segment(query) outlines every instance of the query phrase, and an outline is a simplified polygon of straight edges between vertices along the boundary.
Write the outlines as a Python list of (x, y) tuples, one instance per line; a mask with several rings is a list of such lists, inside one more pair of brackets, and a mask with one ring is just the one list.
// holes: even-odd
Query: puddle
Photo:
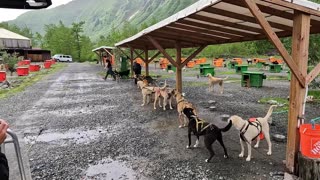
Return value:
[(95, 165), (90, 165), (88, 169), (86, 170), (85, 175), (87, 179), (95, 178), (102, 179), (100, 178), (107, 179), (112, 179), (116, 180), (121, 179), (126, 179), (130, 180), (132, 179), (136, 179), (136, 174), (132, 169), (127, 166), (126, 166), (124, 162), (116, 161), (109, 158), (100, 161)]
[(96, 128), (98, 129), (84, 131), (83, 129), (71, 129), (68, 131), (64, 133), (58, 132), (47, 132), (42, 134), (38, 136), (28, 136), (24, 137), (24, 141), (28, 144), (34, 144), (37, 142), (57, 143), (61, 144), (61, 141), (71, 141), (77, 144), (87, 144), (97, 139), (103, 134), (104, 137), (107, 132), (107, 131), (101, 128)]

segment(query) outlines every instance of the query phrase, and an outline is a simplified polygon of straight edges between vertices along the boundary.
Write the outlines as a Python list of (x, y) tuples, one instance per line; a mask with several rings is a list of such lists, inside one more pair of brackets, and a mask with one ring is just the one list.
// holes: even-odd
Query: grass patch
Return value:
[(266, 97), (268, 98), (263, 98), (258, 101), (260, 103), (264, 104), (268, 104), (268, 101), (273, 100), (278, 102), (278, 103), (283, 105), (284, 106), (279, 106), (276, 108), (276, 112), (283, 111), (287, 111), (289, 108), (289, 104), (287, 99), (283, 98), (278, 98), (270, 97)]
[(219, 75), (231, 75), (236, 74), (235, 70), (231, 71), (225, 71), (219, 72)]
[(320, 100), (320, 90), (309, 90), (308, 92), (308, 96), (312, 96), (315, 98), (313, 99)]
[(286, 76), (280, 76), (272, 75), (270, 76), (271, 75), (267, 76), (267, 80), (288, 80), (288, 77)]
[(13, 87), (9, 89), (1, 89), (0, 92), (0, 99), (9, 97), (14, 95), (25, 90), (28, 87), (39, 81), (44, 77), (48, 75), (59, 71), (67, 65), (63, 63), (57, 63), (54, 65), (50, 67), (52, 68), (48, 69), (42, 69), (41, 71), (37, 72), (32, 72), (28, 75), (30, 76), (19, 76), (12, 79), (9, 81), (12, 81), (12, 84), (11, 84)]

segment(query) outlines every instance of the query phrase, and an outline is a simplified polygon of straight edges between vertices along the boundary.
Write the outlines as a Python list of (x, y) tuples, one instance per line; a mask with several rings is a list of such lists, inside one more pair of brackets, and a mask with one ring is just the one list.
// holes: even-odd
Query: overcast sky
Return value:
[[(15, 19), (17, 17), (23, 13), (28, 11), (27, 10), (13, 9), (6, 9), (0, 8), (0, 22), (11, 20)], [(52, 0), (52, 5), (48, 8), (52, 8), (60, 5), (65, 4), (73, 0)]]

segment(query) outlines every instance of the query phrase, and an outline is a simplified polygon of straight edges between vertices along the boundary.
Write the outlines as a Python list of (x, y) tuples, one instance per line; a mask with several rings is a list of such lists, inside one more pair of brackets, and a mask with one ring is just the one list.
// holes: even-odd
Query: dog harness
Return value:
[(247, 129), (248, 129), (250, 125), (256, 127), (259, 133), (258, 134), (258, 135), (254, 137), (251, 141), (254, 140), (258, 137), (262, 130), (262, 126), (259, 120), (257, 118), (256, 120), (252, 122), (248, 121), (246, 122), (248, 122), (246, 126), (246, 123), (243, 125), (240, 131), (240, 137), (242, 140), (247, 142), (248, 143), (250, 142), (246, 139), (244, 135), (247, 131)]
[(177, 105), (185, 100), (183, 97), (182, 99), (180, 99), (177, 103)]
[[(208, 126), (203, 127), (205, 122), (204, 120), (200, 119), (196, 116), (192, 116), (196, 121), (196, 129), (197, 133), (200, 133), (206, 129), (207, 128), (211, 126), (211, 124), (206, 125)], [(199, 127), (201, 131), (199, 132)], [(201, 128), (202, 127), (204, 128)]]

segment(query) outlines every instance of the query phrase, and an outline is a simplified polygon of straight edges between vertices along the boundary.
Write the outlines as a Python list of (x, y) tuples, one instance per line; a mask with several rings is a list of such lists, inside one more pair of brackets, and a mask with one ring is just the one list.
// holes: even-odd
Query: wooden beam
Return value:
[(134, 49), (130, 48), (130, 56), (131, 70), (131, 77), (135, 76), (134, 75), (133, 68), (133, 62), (134, 58), (133, 60), (134, 56), (133, 57), (134, 53), (133, 50)]
[(102, 49), (106, 52), (112, 57), (114, 55), (110, 52), (109, 51), (109, 50), (105, 48)]
[(170, 62), (170, 63), (176, 67), (178, 67), (178, 65), (173, 59), (165, 50), (166, 49), (163, 49), (161, 45), (156, 41), (158, 40), (156, 40), (151, 36), (147, 36), (147, 37), (154, 45)]
[[(256, 23), (256, 19), (253, 17), (237, 13), (229, 11), (227, 11), (222, 9), (211, 7), (209, 7), (203, 10), (203, 11), (214, 14), (217, 14), (231, 18), (245, 21), (247, 22)], [(293, 27), (282, 24), (274, 22), (269, 22), (270, 25), (275, 28), (283, 30), (292, 31), (292, 28)]]
[(307, 76), (306, 80), (306, 84), (310, 84), (319, 74), (320, 72), (320, 63), (318, 64), (317, 65)]
[(167, 30), (171, 32), (181, 33), (191, 37), (198, 38), (203, 38), (204, 40), (208, 39), (221, 40), (229, 39), (230, 38), (225, 38), (214, 35), (204, 34), (198, 31), (195, 31), (190, 28), (184, 29), (178, 29), (174, 27), (172, 27), (168, 26), (162, 29)]
[(205, 36), (201, 35), (197, 33), (191, 32), (186, 32), (182, 30), (177, 30), (170, 28), (166, 28), (166, 30), (162, 29), (157, 30), (157, 32), (161, 32), (167, 34), (174, 35), (178, 37), (183, 37), (187, 39), (199, 41), (206, 42), (213, 41), (211, 42), (216, 42), (216, 41), (215, 37)]
[(144, 51), (145, 51), (145, 61), (144, 59), (145, 64), (146, 76), (149, 76), (149, 69), (148, 56), (148, 48), (146, 47)]
[(157, 56), (161, 54), (161, 52), (159, 50), (157, 53), (150, 58), (150, 60), (148, 60), (148, 63), (152, 62)]
[(183, 67), (190, 61), (195, 57), (206, 47), (208, 46), (206, 45), (204, 45), (200, 47), (194, 52), (182, 63), (182, 67)]
[[(203, 44), (207, 42), (207, 41), (200, 40), (191, 38), (189, 38), (186, 36), (179, 36), (166, 33), (158, 32), (160, 31), (157, 31), (150, 33), (151, 36), (155, 38), (160, 38), (167, 39), (173, 41), (179, 40), (180, 42), (184, 42), (194, 44), (194, 43), (199, 44)], [(174, 47), (174, 43), (172, 43), (172, 47)]]
[(263, 33), (263, 31), (262, 29), (249, 26), (235, 23), (229, 22), (222, 20), (209, 17), (201, 15), (195, 14), (192, 15), (187, 18), (189, 18), (199, 20), (212, 23), (215, 24), (231, 27), (238, 29), (240, 29), (245, 30), (249, 32), (254, 32), (259, 34)]
[[(307, 93), (307, 88), (300, 86), (297, 77), (292, 76), (290, 83), (290, 97), (289, 106), (288, 129), (287, 138), (286, 161), (286, 166), (288, 170), (292, 173), (297, 173), (297, 163), (299, 148), (300, 136), (298, 129), (298, 117), (304, 117), (305, 109), (305, 97)], [(292, 56), (294, 61), (298, 66), (299, 70), (303, 73), (303, 77), (307, 75), (308, 61), (309, 36), (310, 26), (310, 15), (307, 15), (298, 11), (294, 11), (294, 23), (292, 41)]]
[(119, 47), (117, 47), (119, 51), (120, 50), (124, 55), (129, 56), (125, 53), (127, 52), (125, 52)]
[(133, 51), (137, 56), (137, 57), (141, 58), (145, 63), (145, 60), (142, 56), (142, 55), (144, 51), (143, 51), (140, 53), (138, 53), (135, 49), (130, 46), (129, 47), (133, 49)]
[(177, 64), (176, 69), (176, 88), (178, 92), (182, 93), (182, 75), (181, 58), (181, 49), (180, 42), (176, 42), (175, 44), (176, 50), (176, 60)]
[(299, 69), (296, 62), (294, 62), (292, 58), (287, 51), (278, 37), (272, 29), (272, 28), (259, 9), (255, 1), (251, 0), (243, 0), (247, 5), (247, 6), (253, 15), (254, 15), (261, 26), (270, 40), (275, 46), (281, 55), (284, 59), (284, 60), (292, 71), (292, 72), (297, 78), (303, 88), (306, 84), (305, 78)]
[(294, 10), (298, 10), (299, 11), (307, 14), (316, 16), (320, 17), (320, 11), (316, 10), (306, 7), (293, 3), (281, 0), (263, 0), (261, 1), (269, 2), (269, 3), (278, 5), (284, 7)]

